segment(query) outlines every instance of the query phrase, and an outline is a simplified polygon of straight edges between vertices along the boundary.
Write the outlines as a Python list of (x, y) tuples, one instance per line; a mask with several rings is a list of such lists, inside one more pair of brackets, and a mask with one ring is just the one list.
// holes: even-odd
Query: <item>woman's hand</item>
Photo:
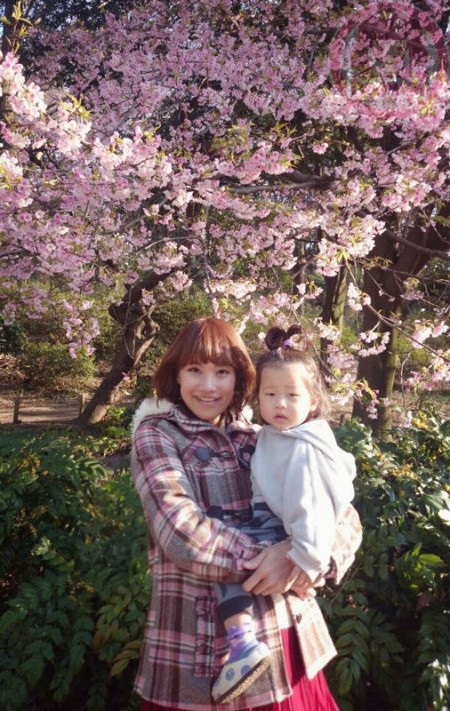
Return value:
[(253, 574), (244, 582), (242, 586), (245, 591), (255, 594), (270, 595), (285, 592), (292, 588), (294, 584), (299, 572), (298, 568), (287, 555), (291, 545), (289, 541), (282, 541), (264, 549), (261, 553), (251, 560), (244, 563), (244, 568), (248, 570), (254, 570)]

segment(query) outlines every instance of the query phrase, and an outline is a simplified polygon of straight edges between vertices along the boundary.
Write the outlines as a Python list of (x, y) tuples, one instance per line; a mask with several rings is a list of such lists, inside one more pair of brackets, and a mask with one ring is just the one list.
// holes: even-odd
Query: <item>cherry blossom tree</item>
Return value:
[[(2, 88), (0, 165), (3, 315), (12, 320), (23, 308), (37, 316), (51, 305), (54, 284), (65, 284), (66, 298), (61, 304), (71, 349), (90, 348), (97, 329), (93, 291), (100, 282), (111, 291), (110, 313), (124, 326), (124, 342), (110, 381), (85, 415), (98, 420), (114, 397), (124, 373), (134, 368), (155, 335), (154, 307), (195, 283), (204, 286), (216, 313), (233, 313), (243, 329), (249, 320), (261, 323), (297, 320), (306, 301), (311, 303), (331, 386), (341, 401), (356, 396), (355, 412), (366, 420), (377, 412), (381, 429), (388, 427), (393, 380), (398, 374), (397, 334), (408, 338), (412, 348), (428, 348), (428, 367), (403, 379), (410, 387), (431, 388), (449, 377), (449, 351), (438, 339), (448, 331), (448, 279), (427, 281), (426, 270), (438, 260), (449, 263), (449, 84), (447, 31), (450, 15), (444, 0), (344, 3), (309, 0), (257, 0), (243, 3), (205, 0), (191, 3), (145, 2), (131, 6), (124, 16), (109, 15), (95, 32), (79, 23), (45, 31), (37, 25), (26, 29), (29, 46), (39, 48), (25, 71), (12, 38), (10, 53), (3, 43), (0, 79)], [(341, 341), (343, 320), (350, 310), (361, 317), (361, 330), (348, 348)], [(424, 312), (410, 310), (416, 303), (429, 304)]]

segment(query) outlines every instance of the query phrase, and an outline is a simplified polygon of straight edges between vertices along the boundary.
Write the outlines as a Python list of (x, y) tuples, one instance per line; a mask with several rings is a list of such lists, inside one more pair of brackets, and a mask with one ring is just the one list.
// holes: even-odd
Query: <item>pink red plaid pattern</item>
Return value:
[[(340, 711), (332, 697), (325, 678), (323, 672), (319, 672), (312, 680), (308, 680), (305, 673), (299, 647), (294, 628), (282, 629), (283, 650), (287, 668), (289, 682), (293, 690), (292, 695), (282, 701), (262, 706), (248, 708), (242, 711)], [(143, 701), (139, 711), (170, 711), (170, 707), (164, 707), (149, 701)], [(216, 709), (223, 708), (217, 705)]]

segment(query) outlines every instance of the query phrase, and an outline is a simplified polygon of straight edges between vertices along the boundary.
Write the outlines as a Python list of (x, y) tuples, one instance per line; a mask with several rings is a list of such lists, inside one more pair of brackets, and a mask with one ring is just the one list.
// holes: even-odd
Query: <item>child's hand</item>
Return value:
[(295, 566), (294, 572), (299, 572), (292, 586), (292, 589), (300, 599), (305, 599), (315, 597), (316, 593), (313, 586), (315, 584), (307, 574), (299, 566)]
[(304, 590), (305, 591), (313, 587), (313, 582), (307, 573), (303, 569), (298, 566), (295, 566), (294, 571), (297, 575), (295, 582), (295, 587), (296, 591)]

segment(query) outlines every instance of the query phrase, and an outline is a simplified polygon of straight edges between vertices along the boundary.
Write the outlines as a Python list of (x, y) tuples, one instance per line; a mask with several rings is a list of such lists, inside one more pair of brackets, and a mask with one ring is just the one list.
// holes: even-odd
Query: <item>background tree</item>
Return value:
[[(430, 348), (427, 368), (412, 375), (414, 384), (428, 386), (449, 376), (448, 350), (435, 339), (448, 330), (448, 305), (439, 300), (443, 290), (427, 291), (428, 311), (406, 317), (413, 277), (417, 303), (422, 269), (433, 259), (447, 260), (449, 244), (448, 200), (449, 88), (445, 33), (450, 15), (445, 3), (370, 2), (359, 5), (287, 1), (238, 3), (223, 1), (190, 3), (145, 2), (129, 7), (125, 16), (108, 14), (94, 30), (81, 24), (53, 24), (52, 30), (36, 25), (27, 37), (27, 77), (13, 55), (4, 56), (0, 74), (10, 109), (2, 125), (4, 150), (1, 154), (4, 312), (9, 319), (22, 309), (46, 309), (55, 284), (64, 285), (67, 334), (73, 349), (88, 345), (96, 333), (95, 302), (88, 295), (100, 281), (109, 286), (112, 300), (126, 287), (126, 296), (112, 313), (131, 305), (148, 321), (154, 308), (193, 283), (202, 283), (215, 311), (231, 311), (241, 322), (296, 319), (302, 304), (310, 299), (330, 378), (337, 380), (341, 397), (358, 396), (356, 410), (367, 420), (377, 406), (387, 427), (390, 385), (398, 369), (394, 333), (401, 332), (415, 346)], [(362, 326), (347, 350), (341, 338), (344, 295), (349, 309), (362, 313)], [(158, 280), (156, 289), (143, 289), (139, 301), (133, 300), (147, 277)], [(124, 331), (128, 342), (136, 342), (130, 321)], [(128, 367), (139, 362), (133, 354)]]

